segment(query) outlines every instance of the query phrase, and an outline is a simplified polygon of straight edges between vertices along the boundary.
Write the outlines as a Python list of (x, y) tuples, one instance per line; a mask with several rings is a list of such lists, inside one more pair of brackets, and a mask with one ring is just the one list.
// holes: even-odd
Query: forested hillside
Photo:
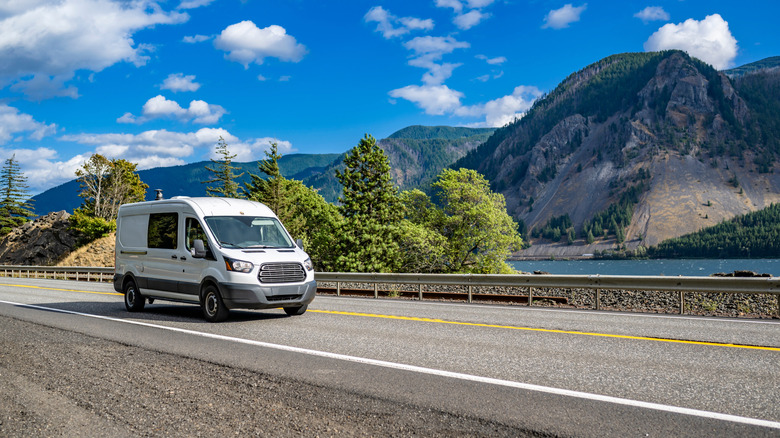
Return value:
[(662, 242), (658, 245), (648, 249), (648, 256), (656, 258), (734, 258), (767, 257), (775, 258), (780, 256), (780, 204), (772, 204), (771, 206), (759, 211), (741, 215), (711, 227)]

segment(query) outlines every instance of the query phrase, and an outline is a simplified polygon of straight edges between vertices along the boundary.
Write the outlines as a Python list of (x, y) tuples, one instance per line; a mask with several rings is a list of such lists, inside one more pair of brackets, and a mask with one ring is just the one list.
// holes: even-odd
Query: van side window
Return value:
[(148, 234), (147, 243), (148, 248), (177, 249), (178, 232), (178, 213), (152, 213), (149, 217)]
[(204, 244), (204, 248), (208, 251), (209, 247), (208, 244), (208, 240), (204, 231), (201, 225), (196, 218), (186, 218), (185, 225), (185, 246), (188, 251), (192, 250), (194, 240), (202, 240)]

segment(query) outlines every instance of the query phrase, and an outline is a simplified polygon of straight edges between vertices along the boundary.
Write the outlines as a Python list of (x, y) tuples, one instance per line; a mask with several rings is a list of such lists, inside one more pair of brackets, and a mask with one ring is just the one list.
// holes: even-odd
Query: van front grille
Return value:
[(258, 278), (261, 283), (288, 283), (301, 282), (306, 279), (306, 273), (304, 267), (299, 263), (265, 263), (260, 266)]

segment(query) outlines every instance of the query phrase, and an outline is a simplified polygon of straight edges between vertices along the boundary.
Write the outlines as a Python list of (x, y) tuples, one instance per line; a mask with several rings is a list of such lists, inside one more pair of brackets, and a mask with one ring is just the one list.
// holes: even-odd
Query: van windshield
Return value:
[(291, 240), (279, 221), (275, 218), (265, 217), (239, 216), (213, 216), (204, 218), (207, 225), (222, 246), (233, 248), (290, 248), (294, 246)]

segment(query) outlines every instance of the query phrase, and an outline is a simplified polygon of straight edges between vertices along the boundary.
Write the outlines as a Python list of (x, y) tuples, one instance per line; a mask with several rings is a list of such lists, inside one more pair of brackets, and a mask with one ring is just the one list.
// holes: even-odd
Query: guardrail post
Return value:
[[(418, 284), (418, 296), (420, 301), (424, 300), (423, 299), (423, 290), (422, 283)], [(777, 297), (780, 298), (780, 295)]]
[(528, 291), (528, 305), (529, 307), (533, 305), (532, 303), (533, 301), (532, 287), (529, 286)]
[(374, 298), (378, 298), (378, 283), (375, 282), (374, 285)]
[(684, 314), (684, 305), (685, 301), (684, 296), (684, 291), (680, 291), (679, 293), (680, 309), (680, 313), (681, 315)]
[(780, 318), (780, 294), (778, 294), (776, 295), (777, 303), (777, 311), (776, 316)]
[(337, 296), (341, 296), (340, 289), (341, 282), (336, 282), (337, 284), (337, 289), (336, 287), (337, 291), (335, 292), (337, 292)]
[(472, 286), (473, 285), (469, 284), (468, 289), (468, 303), (472, 303)]
[(600, 290), (601, 289), (597, 288), (595, 290), (595, 310), (600, 310)]

